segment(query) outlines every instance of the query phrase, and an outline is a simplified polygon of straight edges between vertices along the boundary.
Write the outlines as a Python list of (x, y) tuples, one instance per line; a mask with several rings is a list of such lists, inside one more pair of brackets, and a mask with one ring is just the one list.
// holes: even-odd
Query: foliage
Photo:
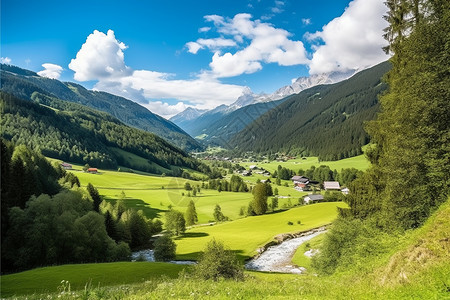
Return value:
[[(87, 106), (93, 109), (105, 112), (119, 119), (124, 123), (132, 127), (154, 133), (162, 137), (169, 142), (187, 151), (200, 150), (204, 148), (201, 145), (177, 126), (161, 117), (154, 114), (145, 108), (130, 100), (104, 92), (90, 91), (80, 85), (68, 82), (64, 83), (56, 80), (38, 76), (36, 73), (16, 67), (1, 64), (1, 82), (2, 90), (19, 98), (31, 100), (36, 92), (58, 98), (62, 100)], [(30, 76), (27, 74), (35, 74)]]
[(190, 200), (185, 214), (186, 224), (188, 226), (194, 225), (194, 224), (198, 222), (198, 218), (196, 210), (194, 201), (192, 200)]
[(192, 188), (189, 182), (186, 182), (184, 186), (184, 189), (187, 191), (191, 191), (192, 189)]
[(210, 280), (216, 281), (220, 278), (239, 280), (243, 280), (244, 276), (244, 270), (242, 265), (231, 250), (226, 249), (222, 242), (217, 241), (213, 238), (207, 245), (195, 269), (195, 275), (206, 280), (212, 279)]
[(176, 255), (176, 245), (175, 243), (169, 235), (165, 234), (164, 234), (157, 239), (154, 244), (154, 256), (156, 261), (167, 261), (174, 260)]
[(44, 194), (37, 197), (33, 197), (27, 202), (27, 206), (23, 209), (15, 207), (10, 210), (10, 226), (2, 250), (2, 260), (6, 266), (10, 265), (17, 269), (24, 269), (43, 265), (82, 262), (93, 262), (110, 261), (127, 259), (129, 254), (129, 247), (124, 256), (117, 256), (124, 254), (117, 244), (107, 235), (103, 217), (92, 210), (91, 204), (84, 198), (80, 192), (72, 191), (63, 191), (51, 197)]
[(215, 208), (214, 209), (213, 216), (215, 221), (218, 222), (222, 222), (227, 220), (228, 219), (227, 217), (223, 215), (220, 205), (216, 204)]
[(166, 219), (165, 226), (167, 230), (178, 236), (186, 231), (186, 222), (182, 213), (173, 209), (167, 212), (166, 211), (165, 217)]
[[(33, 98), (34, 102), (22, 100), (1, 91), (2, 120), (1, 118), (2, 136), (16, 144), (23, 144), (32, 149), (42, 151), (43, 155), (82, 164), (87, 163), (98, 168), (115, 168), (119, 165), (153, 173), (171, 172), (171, 174), (181, 175), (180, 166), (196, 170), (200, 168), (200, 163), (196, 160), (190, 157), (183, 151), (171, 145), (162, 139), (152, 134), (124, 125), (117, 119), (105, 113), (99, 112), (81, 105), (67, 102), (41, 94), (35, 93)], [(124, 151), (144, 160), (137, 164), (125, 159)], [(208, 166), (202, 166), (201, 168), (208, 172)], [(49, 106), (57, 109), (53, 110), (41, 105)]]
[(251, 204), (252, 209), (255, 214), (258, 215), (264, 214), (267, 210), (268, 209), (267, 196), (268, 198), (267, 189), (267, 184), (259, 183), (253, 188), (252, 194), (253, 192), (253, 200)]
[(390, 23), (385, 35), (390, 43), (387, 49), (395, 54), (391, 60), (393, 67), (385, 78), (389, 85), (389, 90), (380, 99), (382, 111), (375, 120), (367, 123), (367, 129), (375, 143), (366, 153), (373, 166), (350, 184), (350, 193), (345, 200), (349, 205), (349, 209), (340, 209), (340, 216), (325, 240), (320, 254), (317, 258), (316, 266), (322, 273), (330, 273), (386, 251), (388, 243), (395, 244), (395, 237), (392, 233), (416, 228), (422, 225), (436, 208), (446, 200), (450, 191), (450, 105), (449, 98), (450, 74), (448, 45), (450, 40), (447, 29), (450, 25), (450, 3), (446, 1), (423, 1), (393, 0), (387, 2), (389, 10), (386, 18)]
[(99, 208), (100, 204), (102, 201), (102, 199), (97, 189), (90, 183), (89, 183), (86, 188), (93, 202), (93, 207), (94, 211), (99, 212)]
[(268, 111), (233, 137), (230, 142), (231, 147), (238, 147), (240, 152), (251, 151), (262, 153), (279, 152), (288, 152), (293, 154), (316, 155), (322, 160), (335, 160), (362, 154), (361, 147), (369, 142), (369, 137), (363, 129), (363, 122), (373, 119), (378, 111), (379, 107), (377, 96), (386, 89), (386, 84), (381, 83), (381, 78), (390, 68), (390, 64), (385, 62), (369, 69), (358, 73), (349, 79), (332, 85), (325, 85), (313, 87), (290, 97), (278, 106)]

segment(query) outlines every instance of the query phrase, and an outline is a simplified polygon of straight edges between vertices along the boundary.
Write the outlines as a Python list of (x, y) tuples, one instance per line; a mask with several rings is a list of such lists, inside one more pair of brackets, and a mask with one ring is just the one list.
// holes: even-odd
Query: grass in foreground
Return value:
[(178, 277), (178, 273), (185, 268), (185, 266), (166, 263), (132, 262), (120, 262), (118, 263), (84, 264), (74, 265), (65, 265), (53, 267), (45, 267), (13, 274), (1, 276), (1, 297), (9, 297), (15, 295), (20, 295), (48, 293), (56, 292), (61, 285), (61, 281), (65, 280), (69, 282), (72, 290), (82, 290), (88, 282), (94, 287), (101, 286), (109, 286), (143, 282), (150, 280), (156, 280), (163, 276), (167, 278), (174, 278)]
[[(26, 295), (18, 299), (38, 299), (49, 298), (72, 299), (196, 299), (395, 299), (450, 299), (450, 255), (449, 246), (450, 200), (420, 228), (404, 235), (399, 241), (398, 245), (380, 257), (372, 257), (365, 268), (350, 267), (342, 272), (329, 276), (323, 276), (246, 272), (245, 281), (222, 280), (218, 282), (199, 280), (184, 276), (173, 279), (168, 270), (165, 278), (157, 277), (152, 270), (144, 267), (154, 264), (142, 263), (142, 270), (132, 269), (134, 283), (97, 289), (93, 281), (94, 288), (79, 292), (75, 295), (56, 293), (55, 289), (64, 278), (70, 280), (73, 270), (64, 266), (39, 269), (31, 271), (15, 274), (21, 281), (12, 282), (9, 276), (2, 276), (2, 298), (15, 294)], [(52, 288), (54, 292), (42, 295), (31, 295), (38, 292), (40, 286), (44, 287), (50, 280), (54, 281)], [(106, 277), (115, 276), (127, 277), (126, 271), (117, 270), (116, 274), (110, 269), (99, 272)], [(29, 294), (25, 289), (29, 281), (35, 281), (36, 290), (28, 288)], [(121, 281), (108, 279), (104, 281), (113, 285)], [(85, 275), (80, 287), (87, 282), (89, 275)], [(76, 273), (80, 276), (83, 269), (82, 264)], [(135, 263), (129, 263), (122, 266), (141, 266)], [(106, 264), (86, 265), (100, 268)], [(151, 275), (143, 275), (143, 270), (148, 271)], [(46, 273), (34, 273), (40, 270), (46, 270)]]

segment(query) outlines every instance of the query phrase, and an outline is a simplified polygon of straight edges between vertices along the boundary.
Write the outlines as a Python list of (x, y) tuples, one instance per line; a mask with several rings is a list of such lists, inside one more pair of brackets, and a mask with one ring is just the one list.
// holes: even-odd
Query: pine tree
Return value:
[(198, 222), (198, 217), (196, 211), (195, 204), (193, 200), (190, 200), (189, 205), (188, 203), (187, 209), (185, 214), (186, 224), (187, 226), (191, 226)]
[(97, 189), (90, 183), (88, 183), (87, 188), (87, 190), (93, 201), (93, 210), (97, 212), (99, 212), (99, 207), (102, 201), (101, 197)]

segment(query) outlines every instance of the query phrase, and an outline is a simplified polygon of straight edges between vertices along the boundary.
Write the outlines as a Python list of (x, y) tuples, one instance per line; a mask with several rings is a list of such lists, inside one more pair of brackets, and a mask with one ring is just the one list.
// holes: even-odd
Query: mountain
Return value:
[(302, 91), (317, 85), (338, 83), (339, 82), (349, 78), (357, 72), (357, 70), (351, 70), (344, 72), (335, 72), (320, 74), (313, 75), (306, 77), (300, 77), (295, 80), (291, 85), (284, 86), (267, 97), (272, 100), (277, 100), (293, 94), (296, 94)]
[(229, 140), (242, 130), (248, 125), (257, 120), (261, 115), (274, 108), (290, 97), (286, 97), (285, 99), (274, 101), (251, 104), (238, 109), (222, 116), (208, 127), (203, 129), (202, 133), (196, 138), (201, 138), (206, 144), (217, 145), (229, 149), (231, 148)]
[(151, 112), (142, 106), (130, 100), (104, 92), (88, 90), (80, 85), (69, 82), (63, 82), (53, 79), (42, 77), (34, 72), (13, 66), (1, 64), (1, 90), (23, 99), (31, 99), (33, 93), (38, 92), (64, 100), (84, 105), (111, 114), (126, 124), (158, 135), (177, 146), (187, 151), (203, 149), (201, 145), (178, 126), (171, 122)]
[[(193, 136), (209, 142), (211, 137), (215, 143), (223, 146), (229, 138), (232, 132), (236, 133), (241, 130), (252, 121), (256, 120), (263, 113), (281, 103), (276, 100), (280, 100), (314, 86), (324, 84), (330, 84), (338, 82), (348, 78), (356, 72), (354, 69), (346, 72), (334, 72), (325, 74), (313, 75), (306, 77), (299, 77), (290, 85), (285, 86), (270, 94), (261, 93), (255, 94), (247, 87), (242, 94), (235, 102), (229, 105), (221, 105), (196, 117), (189, 108), (170, 119), (172, 121)], [(253, 108), (242, 110), (240, 109), (257, 104), (262, 104)], [(224, 133), (219, 131), (224, 128), (226, 129)], [(192, 116), (188, 120), (185, 115)], [(229, 128), (230, 126), (234, 128), (230, 132)]]
[(202, 110), (190, 107), (187, 107), (183, 112), (179, 113), (168, 120), (170, 121), (182, 128), (183, 128), (185, 123), (191, 120), (193, 120), (197, 118), (204, 113), (208, 111), (209, 110)]
[(379, 110), (378, 95), (386, 89), (386, 84), (382, 83), (381, 78), (390, 68), (390, 63), (385, 62), (371, 68), (358, 73), (348, 79), (341, 82), (329, 85), (318, 85), (291, 96), (279, 105), (264, 114), (236, 135), (229, 141), (229, 145), (239, 151), (253, 151), (262, 153), (283, 151), (295, 154), (316, 155), (325, 160), (333, 160), (361, 154), (361, 147), (369, 142), (369, 137), (362, 127), (365, 121), (373, 119)]
[(80, 164), (88, 163), (93, 167), (99, 168), (116, 169), (120, 166), (148, 172), (160, 174), (164, 173), (177, 176), (181, 175), (181, 167), (185, 168), (198, 169), (201, 164), (195, 159), (190, 157), (187, 153), (154, 134), (125, 125), (121, 121), (107, 113), (97, 111), (82, 105), (58, 99), (38, 92), (34, 92), (31, 100), (23, 100), (9, 94), (0, 91), (0, 105), (2, 116), (0, 123), (2, 137), (18, 145), (23, 144), (30, 148), (41, 152), (46, 156)]

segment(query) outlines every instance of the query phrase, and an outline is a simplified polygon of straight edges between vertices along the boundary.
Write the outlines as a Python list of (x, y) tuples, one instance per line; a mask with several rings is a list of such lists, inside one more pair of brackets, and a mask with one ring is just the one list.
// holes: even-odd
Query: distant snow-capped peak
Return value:
[(202, 114), (206, 112), (208, 110), (203, 110), (190, 107), (188, 107), (183, 111), (179, 113), (171, 118), (170, 117), (170, 121), (175, 122), (179, 121), (180, 120), (192, 120), (198, 117)]

